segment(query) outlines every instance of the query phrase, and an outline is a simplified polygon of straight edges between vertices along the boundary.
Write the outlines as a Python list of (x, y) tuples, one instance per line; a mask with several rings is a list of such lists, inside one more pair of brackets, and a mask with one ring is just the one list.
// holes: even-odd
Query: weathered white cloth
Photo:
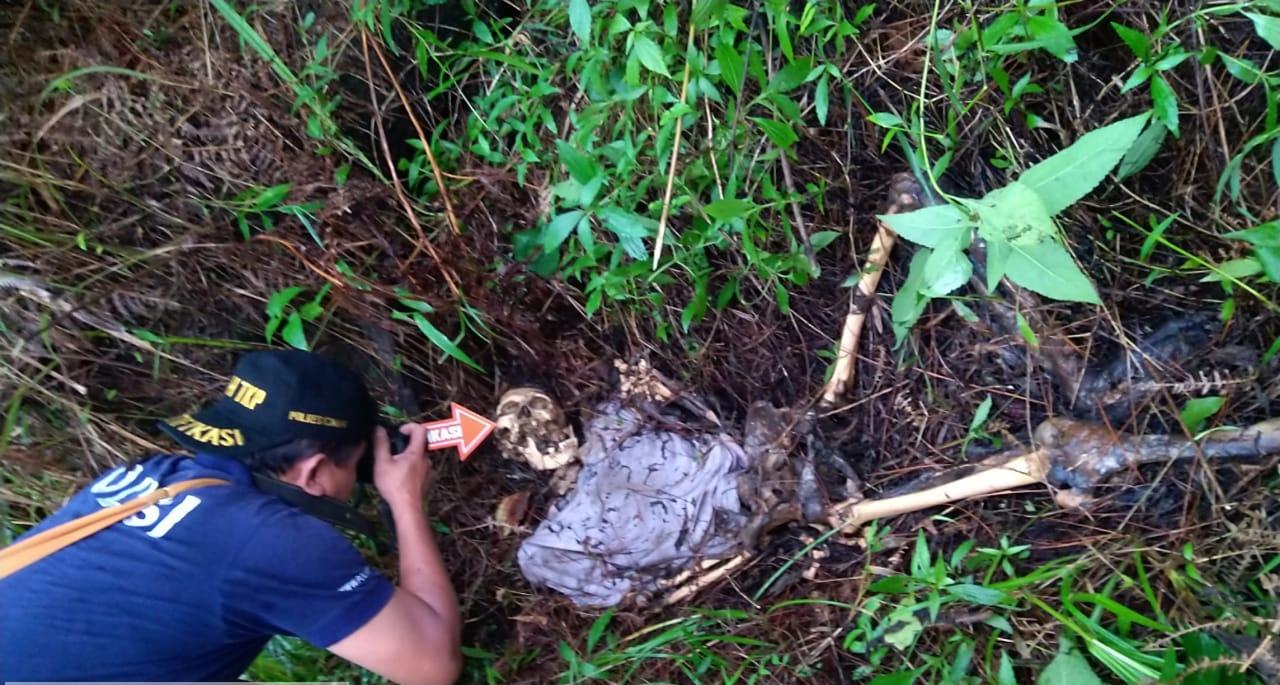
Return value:
[(556, 589), (580, 605), (614, 606), (633, 590), (652, 589), (657, 581), (691, 565), (696, 560), (732, 555), (742, 547), (737, 537), (744, 521), (737, 489), (738, 474), (748, 467), (748, 458), (739, 445), (724, 435), (703, 434), (691, 437), (641, 426), (637, 414), (613, 401), (599, 408), (596, 416), (584, 425), (585, 441), (579, 454), (584, 465), (574, 489), (555, 503), (547, 517), (518, 550), (518, 562), (525, 577), (533, 584)]

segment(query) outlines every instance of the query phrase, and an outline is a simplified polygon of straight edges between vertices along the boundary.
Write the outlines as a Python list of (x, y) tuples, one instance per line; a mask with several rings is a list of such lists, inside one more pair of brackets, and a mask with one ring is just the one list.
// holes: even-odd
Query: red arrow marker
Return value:
[(426, 423), (427, 432), (428, 450), (438, 450), (456, 447), (458, 451), (460, 460), (465, 461), (469, 456), (489, 435), (494, 429), (494, 423), (456, 403), (451, 403), (452, 418), (433, 422)]

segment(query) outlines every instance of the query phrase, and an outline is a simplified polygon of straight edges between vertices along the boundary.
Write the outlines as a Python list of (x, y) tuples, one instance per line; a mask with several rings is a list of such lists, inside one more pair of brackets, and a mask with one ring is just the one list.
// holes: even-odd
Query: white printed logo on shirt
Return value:
[(372, 569), (366, 566), (362, 571), (340, 587), (338, 589), (339, 592), (348, 592), (354, 590), (364, 583), (372, 574)]

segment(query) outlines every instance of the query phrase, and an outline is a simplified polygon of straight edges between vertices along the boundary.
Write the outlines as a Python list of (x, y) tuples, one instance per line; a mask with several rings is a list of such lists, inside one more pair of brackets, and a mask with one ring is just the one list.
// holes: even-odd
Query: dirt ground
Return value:
[[(78, 485), (113, 463), (166, 446), (151, 420), (183, 411), (215, 393), (236, 354), (262, 346), (263, 310), (271, 294), (292, 285), (336, 284), (315, 340), (366, 365), (380, 397), (420, 418), (444, 417), (449, 401), (490, 412), (504, 389), (530, 383), (551, 389), (576, 423), (615, 385), (613, 360), (643, 358), (704, 398), (730, 425), (740, 426), (751, 403), (813, 407), (850, 301), (845, 276), (856, 271), (870, 244), (891, 177), (908, 166), (858, 111), (851, 126), (811, 127), (798, 144), (794, 171), (801, 183), (821, 180), (826, 197), (805, 207), (811, 231), (833, 230), (849, 237), (819, 254), (820, 277), (792, 293), (786, 314), (762, 291), (663, 342), (649, 320), (622, 312), (585, 317), (582, 292), (570, 283), (538, 277), (512, 256), (511, 232), (539, 222), (537, 178), (519, 184), (508, 168), (450, 169), (451, 204), (465, 232), (448, 231), (441, 206), (418, 203), (431, 244), (444, 266), (427, 254), (393, 187), (356, 165), (345, 184), (334, 183), (343, 155), (317, 155), (291, 93), (205, 3), (27, 3), (0, 9), (0, 197), (0, 285), (6, 434), (0, 495), (19, 530), (52, 509)], [(1229, 203), (1214, 194), (1230, 152), (1266, 115), (1262, 92), (1225, 79), (1175, 83), (1190, 114), (1145, 172), (1071, 210), (1065, 221), (1082, 234), (1077, 255), (1101, 291), (1104, 307), (1037, 302), (1037, 334), (1100, 368), (1170, 323), (1202, 342), (1112, 428), (1133, 433), (1181, 433), (1178, 415), (1191, 385), (1226, 399), (1215, 425), (1245, 425), (1274, 415), (1276, 360), (1261, 360), (1280, 332), (1280, 317), (1258, 298), (1239, 296), (1231, 320), (1222, 323), (1223, 287), (1181, 275), (1149, 282), (1153, 266), (1177, 269), (1185, 258), (1165, 250), (1140, 263), (1144, 233), (1123, 230), (1113, 216), (1179, 215), (1164, 236), (1187, 251), (1219, 263), (1244, 253), (1219, 237)], [(1088, 510), (1063, 510), (1041, 489), (893, 520), (884, 546), (869, 563), (856, 539), (828, 543), (816, 572), (797, 565), (774, 584), (768, 602), (817, 597), (855, 604), (864, 593), (867, 563), (886, 574), (904, 569), (918, 529), (941, 551), (970, 539), (990, 548), (1006, 537), (1031, 546), (1027, 565), (1083, 553), (1097, 561), (1076, 582), (1098, 587), (1134, 549), (1158, 549), (1172, 569), (1187, 542), (1211, 562), (1199, 570), (1228, 587), (1280, 550), (1275, 518), (1275, 461), (1218, 467), (1194, 462), (1132, 471), (1101, 487)], [(973, 323), (952, 306), (934, 305), (920, 321), (910, 345), (895, 350), (887, 306), (911, 256), (905, 247), (894, 252), (866, 330), (850, 399), (818, 416), (820, 434), (875, 494), (994, 451), (987, 445), (961, 449), (979, 403), (994, 399), (986, 432), (1015, 447), (1048, 415), (1084, 415), (1021, 340), (978, 303)], [(465, 643), (509, 658), (508, 682), (538, 682), (556, 675), (540, 662), (519, 663), (514, 654), (579, 643), (596, 615), (524, 582), (514, 562), (520, 537), (493, 524), (494, 509), (506, 495), (531, 492), (529, 527), (552, 499), (545, 476), (485, 449), (467, 461), (440, 459), (431, 504), (466, 617)], [(255, 24), (288, 64), (301, 63), (291, 22), (310, 9), (344, 39), (339, 124), (370, 158), (379, 156), (373, 119), (382, 118), (390, 140), (407, 140), (413, 131), (385, 77), (375, 77), (376, 101), (370, 102), (360, 51), (343, 6), (270, 3)], [(1082, 61), (1058, 75), (1070, 92), (1039, 95), (1056, 128), (1030, 131), (1014, 116), (1003, 122), (1032, 160), (1124, 112), (1114, 81), (1130, 59), (1098, 30), (1077, 35)], [(924, 3), (902, 2), (879, 13), (850, 69), (872, 109), (887, 99), (886, 76), (918, 84), (909, 38), (921, 30)], [(830, 607), (797, 605), (753, 621), (747, 634), (810, 653), (816, 679), (841, 683), (860, 660), (837, 647), (823, 648), (823, 627), (846, 620)], [(444, 357), (415, 328), (388, 316), (396, 287), (431, 305), (442, 331), (460, 326), (451, 279), (489, 330), (465, 343), (485, 375)], [(796, 525), (778, 530), (747, 569), (697, 599), (698, 606), (752, 609), (751, 594), (819, 530)], [(228, 200), (250, 188), (288, 182), (290, 203), (320, 203), (311, 227), (290, 219), (245, 241)], [(958, 153), (942, 184), (949, 192), (977, 196), (1002, 182), (980, 142)], [(1204, 626), (1203, 598), (1172, 585), (1161, 568), (1151, 568), (1174, 623)], [(1261, 220), (1276, 218), (1277, 190), (1262, 165), (1247, 173), (1241, 201)], [(1053, 618), (1043, 614), (1021, 626), (1029, 661), (1053, 654)], [(1267, 61), (1242, 18), (1212, 38), (1221, 49)], [(682, 613), (624, 606), (613, 620), (625, 633)], [(366, 291), (341, 285), (340, 264), (358, 265), (373, 284)], [(1083, 2), (1068, 11), (1082, 25), (1099, 10)], [(433, 128), (455, 115), (432, 110)]]

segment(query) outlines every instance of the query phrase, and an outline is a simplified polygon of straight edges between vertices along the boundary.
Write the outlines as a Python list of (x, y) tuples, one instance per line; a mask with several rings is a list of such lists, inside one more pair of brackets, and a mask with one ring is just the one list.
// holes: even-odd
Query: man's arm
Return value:
[(461, 622), (457, 599), (435, 543), (423, 506), (423, 490), (430, 474), (430, 463), (425, 456), (426, 428), (419, 424), (411, 424), (401, 428), (410, 438), (408, 447), (400, 455), (390, 456), (389, 440), (381, 427), (374, 432), (375, 485), (392, 510), (399, 548), (401, 585), (387, 606), (365, 625), (328, 648), (334, 653), (402, 685), (447, 685), (458, 678), (462, 664), (460, 648)]

